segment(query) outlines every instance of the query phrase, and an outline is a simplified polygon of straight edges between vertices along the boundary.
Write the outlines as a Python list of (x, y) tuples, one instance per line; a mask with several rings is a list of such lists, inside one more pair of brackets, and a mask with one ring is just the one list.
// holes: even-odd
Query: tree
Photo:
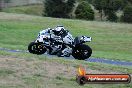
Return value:
[(107, 20), (114, 22), (116, 22), (118, 18), (115, 12), (110, 12), (108, 15)]
[(132, 23), (132, 6), (130, 5), (129, 5), (125, 7), (123, 11), (124, 12), (121, 18), (122, 21), (125, 22)]
[(75, 14), (76, 14), (76, 18), (80, 19), (93, 20), (94, 20), (94, 12), (88, 2), (83, 1), (83, 2), (80, 3), (76, 9)]
[(126, 0), (129, 2), (132, 4), (132, 0)]
[(93, 0), (78, 0), (78, 2), (82, 2), (85, 1), (91, 4)]
[(2, 0), (0, 0), (0, 11), (3, 9), (4, 1)]
[(93, 5), (95, 8), (95, 9), (99, 11), (101, 20), (102, 20), (103, 13), (102, 0), (93, 0)]
[(10, 2), (12, 0), (0, 0), (0, 12), (5, 6), (5, 4)]
[(11, 0), (4, 0), (5, 3), (10, 3)]
[(111, 17), (118, 18), (117, 17), (115, 13), (117, 10), (122, 10), (125, 6), (126, 5), (126, 1), (124, 0), (94, 0), (93, 3), (94, 7), (98, 10), (99, 10), (99, 12), (101, 15), (101, 20), (102, 18), (102, 14), (104, 13), (108, 20), (112, 21), (116, 21), (117, 19), (114, 20), (113, 18), (111, 20)]
[(53, 17), (64, 18), (69, 18), (69, 14), (72, 10), (74, 6), (75, 0), (66, 0), (68, 1), (62, 0), (45, 0), (44, 5), (45, 9), (44, 10), (44, 14), (42, 15), (47, 16)]

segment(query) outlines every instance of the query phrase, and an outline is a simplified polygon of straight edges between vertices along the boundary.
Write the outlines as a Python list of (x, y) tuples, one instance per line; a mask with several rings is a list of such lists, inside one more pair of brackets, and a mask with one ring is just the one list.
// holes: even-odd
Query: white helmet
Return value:
[(54, 34), (59, 36), (63, 34), (66, 30), (65, 30), (64, 26), (58, 26), (53, 30)]

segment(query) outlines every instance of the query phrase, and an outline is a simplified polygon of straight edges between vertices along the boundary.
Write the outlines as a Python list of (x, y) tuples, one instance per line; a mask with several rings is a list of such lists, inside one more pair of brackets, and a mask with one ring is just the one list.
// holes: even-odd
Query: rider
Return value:
[[(65, 44), (72, 44), (73, 42), (73, 38), (71, 34), (70, 35), (69, 31), (64, 28), (64, 26), (59, 25), (53, 29), (49, 28), (45, 30), (41, 31), (41, 33), (46, 33), (51, 35), (50, 39), (51, 43), (52, 41), (56, 41), (54, 43), (54, 47), (60, 48), (59, 47), (61, 48), (61, 55), (59, 56), (63, 56), (63, 53), (67, 50), (65, 46), (63, 46), (63, 42)], [(51, 54), (53, 54), (53, 52), (48, 52)], [(62, 45), (62, 47), (59, 46)]]

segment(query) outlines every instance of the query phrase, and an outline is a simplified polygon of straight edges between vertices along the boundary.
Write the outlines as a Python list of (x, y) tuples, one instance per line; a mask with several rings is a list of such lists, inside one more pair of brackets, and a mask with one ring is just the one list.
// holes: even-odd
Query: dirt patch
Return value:
[[(47, 74), (49, 76), (57, 75), (58, 74), (62, 74), (70, 76), (74, 76), (76, 73), (77, 69), (75, 67), (68, 65), (64, 64), (66, 65), (56, 62), (43, 61), (34, 59), (30, 60), (25, 59), (21, 58), (11, 57), (4, 56), (0, 56), (0, 68), (9, 69), (15, 71), (17, 75), (29, 75), (37, 73), (36, 74), (38, 73), (43, 75), (44, 73), (44, 75)], [(100, 70), (101, 71), (97, 70), (93, 70), (89, 68), (86, 68), (86, 70), (90, 73), (108, 73), (106, 72), (112, 73), (116, 73), (118, 72), (114, 72), (108, 71), (104, 72)]]
[[(36, 59), (29, 60), (22, 58), (11, 57), (5, 56), (0, 56), (0, 69), (4, 69), (13, 71), (14, 73), (6, 75), (7, 76), (1, 76), (0, 74), (0, 85), (18, 85), (25, 86), (25, 85), (24, 81), (22, 79), (25, 77), (38, 76), (42, 78), (42, 79), (46, 79), (47, 77), (53, 79), (55, 79), (57, 77), (62, 77), (68, 79), (74, 78), (75, 77), (77, 72), (77, 68), (74, 67), (69, 65), (58, 63), (60, 62), (54, 62), (44, 61)], [(89, 68), (87, 68), (87, 72), (90, 73), (116, 73), (118, 72), (105, 71), (93, 70)], [(27, 87), (23, 87), (25, 88)]]

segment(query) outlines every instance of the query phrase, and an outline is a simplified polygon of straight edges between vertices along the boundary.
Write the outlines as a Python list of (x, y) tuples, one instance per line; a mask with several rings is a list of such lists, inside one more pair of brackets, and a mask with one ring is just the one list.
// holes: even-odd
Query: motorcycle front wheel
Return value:
[(45, 47), (42, 45), (38, 43), (32, 42), (28, 45), (28, 51), (33, 54), (38, 54), (39, 55), (43, 54), (47, 51)]
[(92, 49), (87, 45), (84, 44), (76, 46), (73, 50), (72, 55), (75, 59), (82, 60), (84, 60), (90, 57), (92, 53)]

